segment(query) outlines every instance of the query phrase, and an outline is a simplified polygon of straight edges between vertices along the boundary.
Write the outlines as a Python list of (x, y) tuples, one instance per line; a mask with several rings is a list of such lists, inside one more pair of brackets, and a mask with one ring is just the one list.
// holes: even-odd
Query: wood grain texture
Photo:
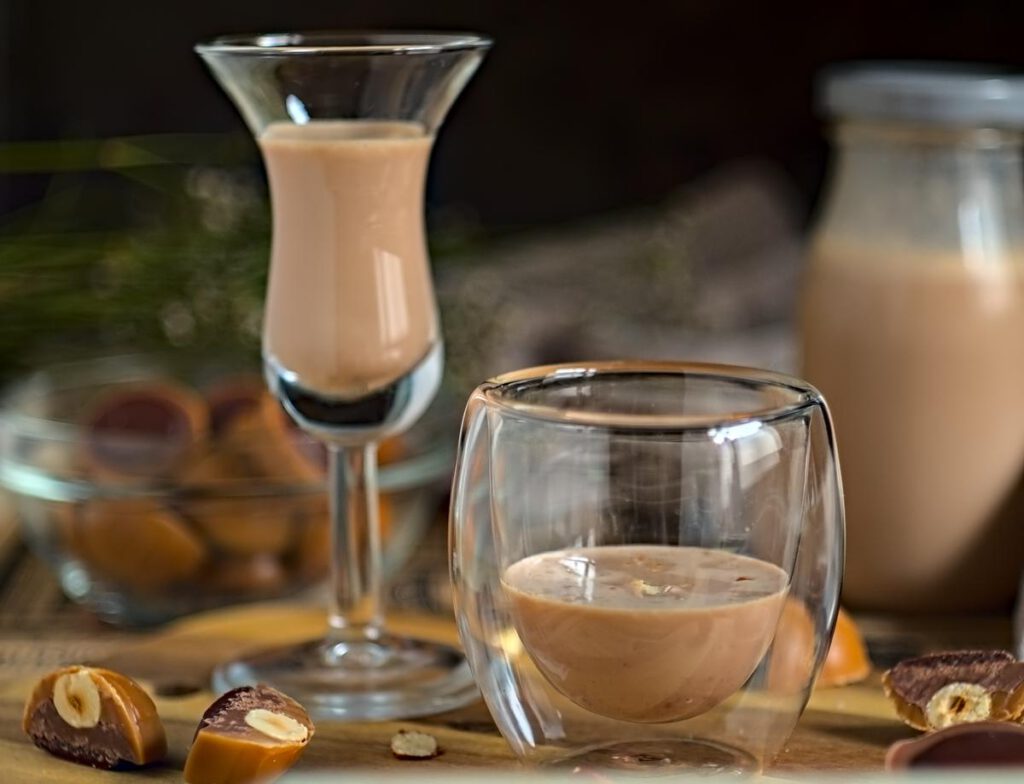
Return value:
[[(106, 628), (62, 596), (49, 568), (25, 553), (24, 546), (0, 524), (0, 784), (89, 784), (107, 782), (163, 781), (181, 783), (181, 770), (199, 718), (213, 697), (205, 688), (215, 663), (251, 649), (315, 637), (324, 630), (323, 609), (306, 605), (265, 605), (204, 614), (147, 634)], [(22, 705), (35, 679), (44, 671), (72, 662), (93, 662), (120, 669), (142, 680), (154, 692), (168, 731), (171, 754), (165, 764), (140, 772), (104, 773), (54, 759), (31, 745), (20, 729)], [(359, 769), (412, 776), (469, 768), (512, 772), (520, 769), (481, 702), (460, 710), (412, 722), (372, 724), (322, 724), (296, 771), (319, 772)], [(820, 771), (879, 770), (889, 743), (915, 734), (897, 721), (881, 691), (877, 674), (863, 685), (816, 691), (796, 731), (768, 771), (781, 778)], [(929, 650), (960, 647), (1009, 647), (1010, 627), (1006, 617), (897, 619), (857, 616), (878, 665), (887, 666), (904, 657)], [(402, 574), (413, 578), (393, 587), (392, 603), (438, 611), (447, 606), (443, 529), (438, 529)], [(434, 760), (418, 762), (395, 761), (389, 750), (390, 735), (400, 729), (420, 728), (437, 736), (445, 754)], [(394, 630), (455, 642), (457, 636), (450, 616), (393, 613), (389, 619)]]
[[(178, 696), (159, 696), (160, 692), (187, 692), (206, 683), (211, 667), (219, 660), (255, 647), (301, 640), (323, 631), (323, 612), (314, 606), (266, 605), (203, 615), (174, 625), (157, 634), (122, 643), (117, 650), (94, 661), (136, 675), (157, 694), (157, 705), (168, 729), (170, 754), (166, 763), (144, 771), (112, 774), (86, 769), (52, 758), (31, 746), (20, 731), (21, 707), (34, 679), (27, 675), (0, 681), (0, 758), (3, 762), (5, 784), (25, 782), (90, 784), (94, 782), (181, 781), (181, 769), (199, 717), (213, 696), (203, 689)], [(323, 723), (296, 770), (311, 772), (351, 769), (416, 774), (466, 768), (515, 771), (518, 765), (490, 719), (485, 707), (479, 702), (463, 709), (416, 721), (348, 724)], [(816, 771), (880, 770), (887, 745), (915, 733), (899, 723), (882, 693), (877, 673), (868, 682), (848, 688), (817, 690), (795, 732), (768, 772), (780, 777)], [(399, 729), (419, 728), (436, 736), (445, 753), (431, 761), (405, 762), (394, 759), (389, 750), (389, 739)], [(454, 626), (448, 618), (397, 614), (391, 621), (396, 631), (450, 640), (456, 639)], [(979, 628), (975, 640), (1001, 634), (1005, 624), (992, 624), (990, 629)]]

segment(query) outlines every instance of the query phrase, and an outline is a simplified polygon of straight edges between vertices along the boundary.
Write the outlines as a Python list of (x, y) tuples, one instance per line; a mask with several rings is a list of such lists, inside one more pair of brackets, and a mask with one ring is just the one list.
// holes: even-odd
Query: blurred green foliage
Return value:
[(38, 202), (0, 219), (0, 382), (41, 363), (125, 350), (159, 350), (185, 347), (208, 353), (246, 353), (256, 357), (269, 242), (269, 209), (252, 142), (232, 137), (195, 135), (129, 138), (94, 141), (13, 144), (0, 147), (0, 172), (5, 176), (32, 173), (48, 177), (47, 194)]
[[(0, 218), (0, 385), (33, 368), (56, 362), (127, 352), (181, 350), (204, 356), (257, 361), (270, 238), (270, 210), (257, 148), (249, 137), (189, 134), (0, 145), (0, 177), (36, 176), (45, 178), (47, 189), (40, 201)], [(478, 256), (484, 238), (472, 216), (451, 208), (434, 211), (430, 234), (432, 260), (446, 264), (451, 275)], [(457, 375), (460, 363), (472, 368), (471, 344), (455, 339), (449, 345), (449, 370)], [(449, 324), (461, 325), (462, 302), (442, 302)]]

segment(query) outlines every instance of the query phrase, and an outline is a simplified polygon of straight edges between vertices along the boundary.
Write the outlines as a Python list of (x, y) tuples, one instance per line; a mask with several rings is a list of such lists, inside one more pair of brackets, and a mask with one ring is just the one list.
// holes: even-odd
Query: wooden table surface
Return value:
[[(323, 628), (323, 610), (311, 604), (250, 606), (196, 616), (153, 632), (130, 632), (103, 626), (65, 600), (47, 567), (27, 553), (12, 533), (0, 525), (0, 780), (3, 784), (77, 782), (181, 781), (181, 769), (199, 717), (213, 697), (205, 688), (210, 668), (218, 661), (242, 651), (270, 643), (296, 641), (317, 635)], [(65, 663), (94, 662), (127, 671), (151, 688), (168, 731), (170, 751), (167, 763), (139, 772), (119, 773), (98, 772), (55, 759), (34, 748), (20, 731), (21, 708), (32, 683), (42, 672)], [(517, 764), (480, 701), (463, 709), (416, 721), (348, 724), (323, 722), (296, 770), (309, 771), (361, 768), (419, 774), (468, 767), (515, 770)], [(880, 770), (887, 745), (915, 734), (897, 722), (874, 674), (868, 682), (847, 688), (817, 690), (793, 736), (767, 772), (779, 778), (811, 771)], [(1010, 630), (1006, 618), (945, 618), (916, 620), (861, 617), (860, 621), (877, 664), (884, 667), (903, 657), (927, 650), (957, 647), (1008, 647)], [(430, 543), (404, 573), (406, 579), (392, 591), (392, 600), (406, 607), (391, 616), (394, 629), (440, 639), (456, 639), (450, 614), (445, 615), (445, 582), (437, 567), (443, 546), (443, 531), (435, 531)], [(445, 751), (438, 759), (421, 762), (395, 761), (387, 745), (392, 734), (402, 728), (421, 728), (435, 735)]]

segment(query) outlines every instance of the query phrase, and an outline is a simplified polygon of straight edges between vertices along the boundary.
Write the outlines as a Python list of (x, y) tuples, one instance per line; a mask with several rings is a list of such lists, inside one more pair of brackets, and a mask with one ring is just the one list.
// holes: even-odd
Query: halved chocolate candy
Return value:
[(93, 405), (83, 424), (85, 456), (94, 473), (100, 476), (125, 479), (163, 477), (175, 471), (190, 453), (196, 443), (205, 437), (208, 425), (208, 415), (205, 403), (199, 395), (191, 389), (166, 381), (112, 388)]
[(892, 700), (901, 719), (910, 726), (922, 730), (933, 730), (955, 725), (989, 720), (1002, 721), (1021, 721), (1024, 717), (1024, 663), (1017, 662), (1010, 653), (1003, 651), (955, 651), (934, 654), (902, 661), (883, 675), (883, 685), (887, 694)]
[(314, 733), (314, 726), (304, 708), (297, 702), (286, 695), (265, 685), (243, 687), (227, 692), (209, 707), (202, 717), (186, 762), (184, 777), (186, 784), (267, 784), (280, 776), (296, 762)]
[(72, 665), (48, 674), (36, 685), (25, 706), (22, 727), (36, 745), (52, 754), (78, 763), (106, 769), (145, 765), (163, 758), (167, 747), (165, 733), (153, 702), (135, 681), (114, 671)]

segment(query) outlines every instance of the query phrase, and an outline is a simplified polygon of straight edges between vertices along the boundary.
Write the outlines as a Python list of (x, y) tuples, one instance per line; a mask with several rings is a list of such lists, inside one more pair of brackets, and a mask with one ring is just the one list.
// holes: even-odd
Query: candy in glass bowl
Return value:
[[(36, 373), (9, 389), (0, 412), (0, 485), (10, 493), (23, 534), (31, 548), (53, 566), (67, 595), (109, 621), (128, 625), (151, 624), (212, 607), (292, 595), (315, 586), (327, 575), (330, 559), (330, 526), (324, 482), (326, 458), (322, 447), (297, 428), (269, 395), (258, 373), (223, 362), (186, 360), (157, 356), (133, 356), (104, 359), (56, 367)], [(382, 536), (386, 575), (394, 575), (421, 539), (443, 501), (452, 460), (450, 428), (439, 404), (415, 429), (380, 446)]]

